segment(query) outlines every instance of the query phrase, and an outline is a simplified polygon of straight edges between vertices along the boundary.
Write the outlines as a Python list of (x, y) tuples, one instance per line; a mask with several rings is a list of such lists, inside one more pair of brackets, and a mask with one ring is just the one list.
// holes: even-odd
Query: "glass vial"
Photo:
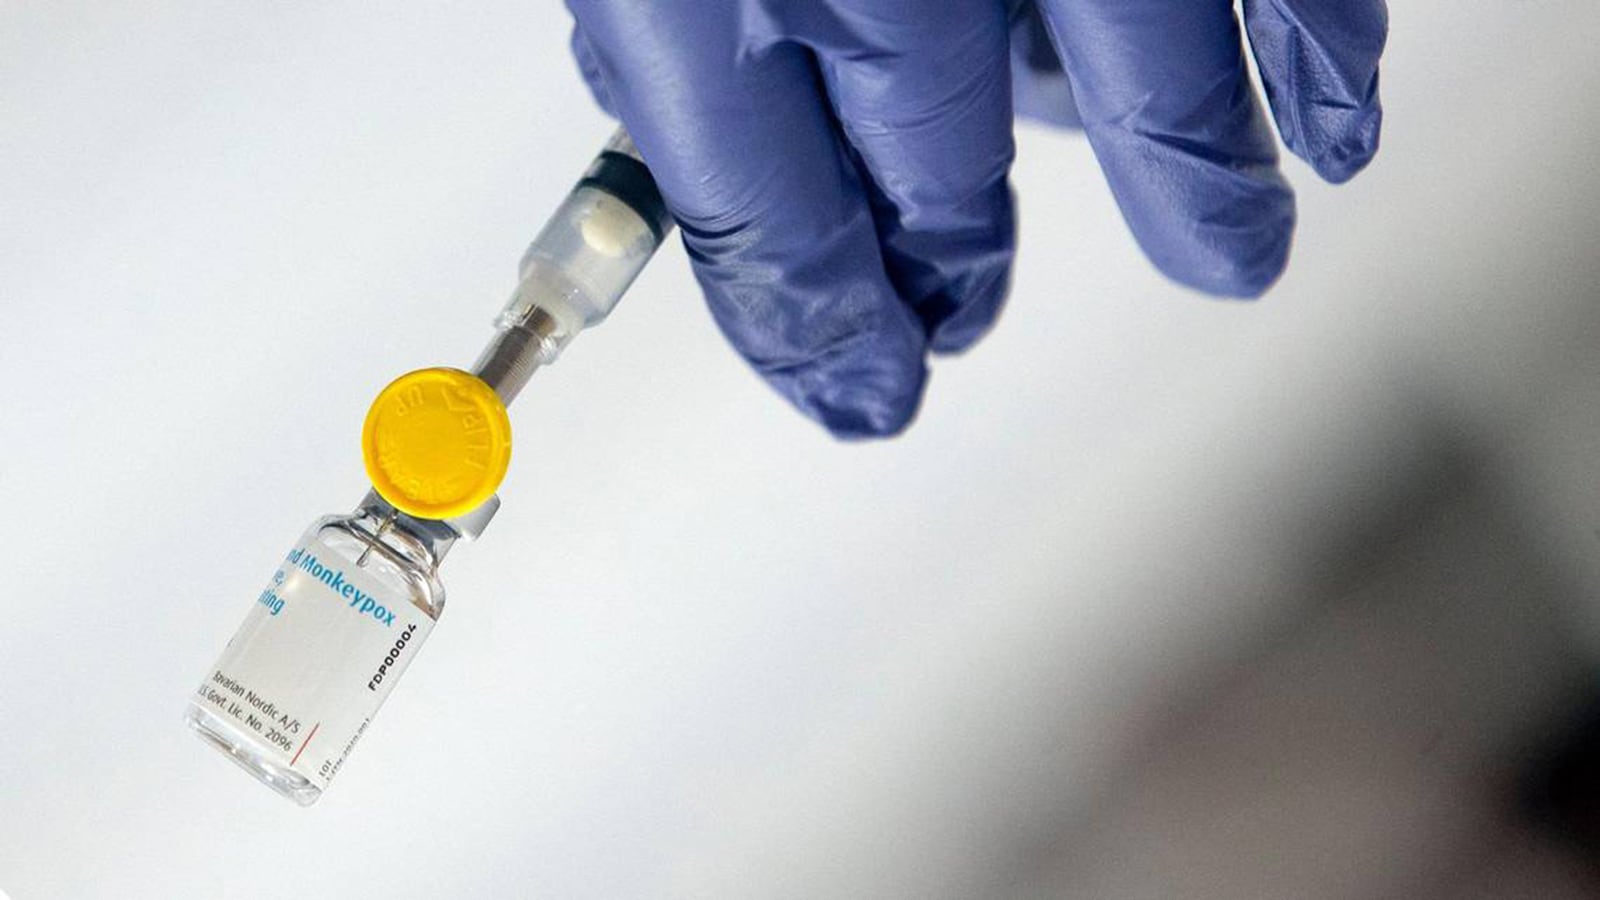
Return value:
[(188, 702), (185, 719), (197, 733), (271, 788), (305, 806), (314, 803), (330, 783), (429, 634), (445, 603), (437, 566), (456, 535), (443, 524), (410, 519), (371, 495), (355, 514), (327, 516), (317, 521), (286, 554), (240, 627)]

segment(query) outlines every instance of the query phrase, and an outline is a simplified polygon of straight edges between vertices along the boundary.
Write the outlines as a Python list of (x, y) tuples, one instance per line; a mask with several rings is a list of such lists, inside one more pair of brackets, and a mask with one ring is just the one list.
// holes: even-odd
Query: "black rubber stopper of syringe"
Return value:
[(623, 202), (640, 215), (654, 234), (658, 243), (663, 240), (673, 221), (654, 179), (648, 168), (639, 160), (620, 152), (607, 150), (598, 156), (578, 183), (578, 187), (590, 187), (607, 192)]

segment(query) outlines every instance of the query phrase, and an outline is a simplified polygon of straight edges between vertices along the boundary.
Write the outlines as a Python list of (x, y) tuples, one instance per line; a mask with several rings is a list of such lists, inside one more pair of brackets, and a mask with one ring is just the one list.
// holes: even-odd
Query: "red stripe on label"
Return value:
[(320, 725), (320, 721), (313, 726), (311, 731), (302, 745), (291, 760), (290, 765), (293, 767), (301, 754), (314, 736)]

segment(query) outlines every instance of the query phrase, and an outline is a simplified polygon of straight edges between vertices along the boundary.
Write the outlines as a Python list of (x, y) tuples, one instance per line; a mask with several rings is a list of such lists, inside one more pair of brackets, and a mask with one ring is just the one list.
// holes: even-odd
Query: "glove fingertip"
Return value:
[(1243, 257), (1231, 260), (1229, 265), (1221, 267), (1220, 272), (1211, 283), (1199, 285), (1201, 289), (1221, 298), (1243, 300), (1258, 300), (1280, 279), (1287, 267), (1292, 240), (1290, 233), (1286, 232), (1256, 248), (1255, 252)]
[(893, 437), (907, 429), (915, 418), (920, 405), (920, 394), (897, 398), (886, 398), (869, 393), (844, 390), (826, 398), (814, 398), (807, 403), (807, 413), (837, 438), (844, 440), (866, 440)]
[(1010, 285), (1011, 253), (1007, 252), (1001, 259), (971, 273), (961, 291), (963, 301), (959, 308), (938, 318), (929, 329), (929, 350), (939, 354), (953, 354), (963, 352), (979, 341), (995, 324), (1007, 300)]
[(822, 266), (799, 265), (783, 269), (725, 256), (727, 248), (747, 245), (749, 236), (733, 232), (710, 236), (685, 227), (685, 243), (715, 322), (734, 349), (775, 392), (838, 439), (851, 440), (889, 437), (900, 433), (914, 420), (927, 382), (926, 339), (921, 324), (884, 279), (858, 279), (844, 290), (815, 280), (820, 270), (832, 273), (850, 269), (851, 258), (824, 257)]
[(905, 430), (916, 417), (926, 384), (927, 371), (920, 344), (897, 328), (892, 331), (868, 331), (854, 335), (802, 366), (782, 372), (763, 371), (766, 380), (804, 414), (823, 426), (837, 439), (856, 440), (891, 437)]
[(1377, 152), (1383, 115), (1379, 95), (1379, 62), (1387, 36), (1387, 8), (1378, 0), (1322, 6), (1297, 0), (1245, 3), (1246, 24), (1283, 142), (1296, 155), (1305, 160), (1327, 182), (1341, 185), (1368, 166)]
[(1197, 153), (1190, 143), (1157, 134), (1101, 130), (1097, 149), (1124, 217), (1148, 258), (1164, 275), (1181, 284), (1217, 297), (1251, 299), (1261, 296), (1275, 283), (1286, 267), (1296, 219), (1296, 200), (1292, 189), (1266, 151), (1257, 150), (1255, 162), (1213, 152)]
[(1164, 275), (1182, 284), (1218, 298), (1248, 300), (1259, 299), (1276, 283), (1286, 269), (1290, 253), (1294, 223), (1292, 195), (1286, 206), (1276, 215), (1242, 230), (1225, 230), (1193, 242), (1178, 256), (1151, 253), (1152, 260)]
[(1340, 135), (1339, 139), (1326, 142), (1325, 146), (1305, 156), (1321, 178), (1332, 184), (1343, 184), (1365, 169), (1375, 157), (1379, 146), (1382, 120), (1382, 108), (1374, 101), (1371, 105), (1352, 111), (1344, 109), (1332, 110), (1324, 117), (1328, 120), (1319, 127), (1327, 133)]

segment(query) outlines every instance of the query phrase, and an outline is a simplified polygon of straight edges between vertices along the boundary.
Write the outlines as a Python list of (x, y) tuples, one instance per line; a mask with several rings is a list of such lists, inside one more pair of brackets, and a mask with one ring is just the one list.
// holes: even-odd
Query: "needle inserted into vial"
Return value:
[(495, 492), (510, 459), (510, 428), (505, 409), (538, 367), (552, 363), (577, 333), (604, 320), (671, 230), (672, 222), (648, 169), (626, 133), (618, 129), (530, 246), (520, 265), (518, 287), (496, 321), (497, 332), (470, 374), (453, 368), (422, 369), (400, 377), (378, 394), (362, 430), (365, 462), (374, 486), (352, 514), (327, 516), (315, 522), (284, 558), (235, 635), (188, 702), (185, 718), (198, 734), (264, 783), (304, 806), (316, 802), (336, 774), (442, 613), (445, 593), (437, 569), (456, 539), (476, 539), (500, 506)]

